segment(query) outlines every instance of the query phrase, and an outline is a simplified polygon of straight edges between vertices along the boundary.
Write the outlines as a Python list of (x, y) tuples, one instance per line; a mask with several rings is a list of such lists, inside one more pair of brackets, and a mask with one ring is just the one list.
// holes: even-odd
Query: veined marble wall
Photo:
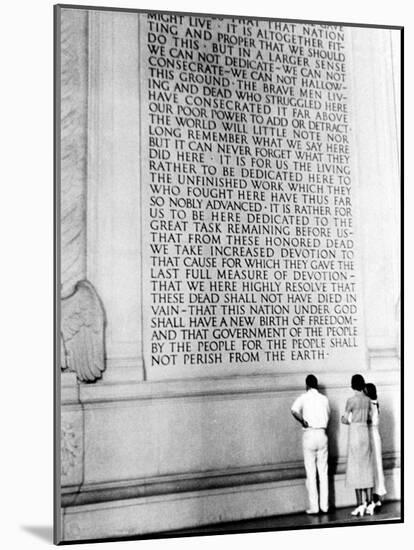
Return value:
[(69, 294), (79, 280), (89, 280), (104, 308), (105, 361), (95, 382), (84, 382), (69, 368), (61, 372), (62, 432), (62, 540), (73, 540), (147, 533), (237, 519), (302, 511), (306, 503), (300, 429), (290, 417), (290, 405), (303, 388), (305, 375), (315, 369), (334, 411), (330, 422), (331, 498), (336, 507), (353, 503), (354, 494), (343, 486), (347, 428), (338, 422), (350, 389), (350, 376), (357, 371), (377, 385), (381, 403), (381, 425), (388, 498), (399, 498), (400, 386), (399, 328), (399, 195), (398, 44), (397, 30), (344, 28), (350, 105), (352, 183), (355, 193), (353, 220), (358, 237), (361, 320), (361, 354), (338, 368), (336, 364), (298, 364), (293, 368), (221, 370), (210, 367), (178, 369), (149, 367), (144, 355), (149, 326), (143, 311), (148, 295), (145, 280), (149, 266), (143, 260), (143, 235), (147, 234), (142, 209), (147, 189), (143, 182), (142, 88), (140, 84), (143, 24), (138, 13), (89, 11), (61, 8), (61, 195), (62, 297)]

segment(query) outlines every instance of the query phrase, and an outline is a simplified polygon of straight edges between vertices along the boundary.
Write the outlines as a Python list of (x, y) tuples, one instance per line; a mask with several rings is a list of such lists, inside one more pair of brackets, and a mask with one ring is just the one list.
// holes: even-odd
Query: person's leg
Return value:
[(306, 431), (303, 435), (303, 445), (304, 463), (306, 474), (306, 485), (308, 493), (309, 503), (308, 513), (318, 513), (319, 510), (318, 505), (318, 499), (316, 475), (316, 456), (314, 440), (314, 433), (311, 431)]
[(381, 507), (382, 505), (381, 496), (376, 493), (374, 493), (373, 496), (373, 502), (376, 508), (377, 507)]
[(362, 517), (365, 513), (366, 509), (366, 503), (363, 502), (363, 489), (355, 489), (357, 501), (357, 507), (350, 514), (357, 517), (358, 516)]
[(329, 507), (328, 500), (328, 440), (325, 432), (320, 432), (320, 447), (317, 452), (317, 468), (319, 479), (319, 500), (320, 508), (323, 512), (327, 512)]
[(368, 504), (366, 512), (369, 515), (373, 515), (376, 505), (373, 499), (373, 488), (368, 488), (365, 490), (367, 502)]

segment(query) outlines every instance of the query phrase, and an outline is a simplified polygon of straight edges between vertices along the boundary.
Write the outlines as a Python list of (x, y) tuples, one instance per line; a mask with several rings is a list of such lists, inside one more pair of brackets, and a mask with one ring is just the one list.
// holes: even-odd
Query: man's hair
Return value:
[(360, 391), (364, 390), (365, 386), (365, 381), (362, 375), (358, 374), (356, 374), (352, 376), (351, 382), (351, 386), (353, 390)]
[(307, 387), (317, 389), (318, 385), (318, 381), (315, 375), (311, 374), (309, 374), (306, 378), (306, 383)]

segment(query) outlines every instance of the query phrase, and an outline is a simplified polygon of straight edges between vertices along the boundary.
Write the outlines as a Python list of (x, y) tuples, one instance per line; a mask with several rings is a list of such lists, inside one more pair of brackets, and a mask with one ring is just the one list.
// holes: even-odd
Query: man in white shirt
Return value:
[[(311, 374), (306, 377), (306, 392), (296, 399), (291, 408), (292, 415), (303, 427), (303, 445), (304, 463), (306, 474), (306, 483), (310, 505), (305, 513), (312, 514), (318, 514), (320, 509), (323, 513), (327, 513), (328, 509), (328, 447), (327, 428), (330, 412), (328, 399), (318, 391), (318, 379)], [(319, 504), (318, 501), (317, 472), (319, 477)]]

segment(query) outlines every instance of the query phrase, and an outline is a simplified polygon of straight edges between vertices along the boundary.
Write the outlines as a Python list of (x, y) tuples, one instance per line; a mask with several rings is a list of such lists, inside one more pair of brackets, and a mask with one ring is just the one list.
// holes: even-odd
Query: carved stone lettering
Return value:
[(351, 365), (360, 353), (360, 322), (357, 249), (353, 217), (355, 198), (352, 183), (349, 141), (350, 130), (345, 33), (342, 27), (251, 20), (151, 14), (142, 19), (142, 92), (144, 260), (144, 290), (147, 298), (144, 310), (144, 354), (147, 367), (242, 366), (297, 368), (298, 364)]

